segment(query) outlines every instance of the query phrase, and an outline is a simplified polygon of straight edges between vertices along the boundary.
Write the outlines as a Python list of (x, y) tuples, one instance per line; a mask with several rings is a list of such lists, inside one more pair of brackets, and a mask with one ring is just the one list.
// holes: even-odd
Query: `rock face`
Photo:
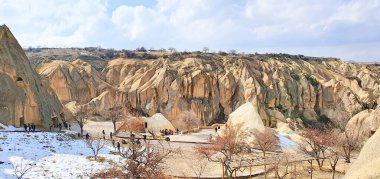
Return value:
[(359, 155), (357, 160), (351, 165), (344, 178), (349, 179), (356, 178), (365, 179), (380, 178), (380, 145), (380, 130), (378, 130), (365, 144)]
[[(265, 125), (275, 126), (277, 121), (283, 121), (287, 118), (302, 120), (308, 123), (319, 120), (324, 122), (338, 118), (348, 121), (352, 116), (365, 109), (372, 109), (380, 103), (380, 67), (373, 65), (364, 65), (348, 63), (334, 59), (309, 59), (305, 60), (297, 56), (238, 56), (223, 56), (215, 54), (206, 58), (199, 57), (167, 58), (162, 58), (149, 60), (133, 59), (116, 59), (111, 61), (101, 70), (97, 70), (87, 63), (81, 61), (65, 62), (49, 62), (40, 64), (37, 71), (49, 80), (51, 86), (64, 104), (71, 101), (79, 101), (88, 102), (108, 90), (115, 101), (120, 101), (145, 114), (151, 116), (156, 113), (161, 113), (170, 120), (174, 120), (182, 111), (193, 110), (204, 124), (226, 121), (229, 114), (244, 103), (256, 100), (258, 112)], [(107, 97), (99, 97), (96, 103), (111, 105), (104, 101)]]
[(65, 104), (72, 101), (76, 101), (80, 103), (86, 103), (98, 96), (104, 91), (108, 88), (112, 88), (111, 86), (105, 83), (98, 71), (94, 69), (91, 65), (79, 59), (72, 62), (62, 61), (53, 61), (37, 68), (37, 72), (42, 76), (48, 78), (50, 82), (50, 86), (56, 93), (60, 101)]
[(378, 108), (373, 110), (371, 109), (365, 110), (355, 115), (351, 118), (347, 124), (347, 129), (353, 131), (355, 131), (355, 133), (359, 133), (360, 135), (364, 135), (364, 137), (370, 137), (380, 126), (380, 107), (376, 107)]
[(12, 125), (19, 126), (28, 123), (33, 123), (40, 126), (47, 127), (53, 123), (52, 117), (56, 117), (55, 123), (60, 119), (61, 109), (62, 107), (60, 102), (53, 91), (41, 80), (39, 75), (33, 70), (28, 59), (23, 50), (13, 35), (7, 27), (4, 25), (0, 27), (0, 96), (0, 122)]

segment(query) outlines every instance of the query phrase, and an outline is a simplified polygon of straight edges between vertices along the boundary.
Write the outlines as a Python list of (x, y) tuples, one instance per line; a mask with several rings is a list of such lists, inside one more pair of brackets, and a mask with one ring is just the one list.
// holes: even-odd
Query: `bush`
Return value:
[(294, 72), (291, 72), (290, 75), (294, 80), (299, 81), (300, 80), (300, 76)]
[(126, 174), (121, 170), (116, 168), (112, 168), (110, 169), (96, 173), (90, 177), (93, 178), (99, 178), (103, 179), (116, 178), (127, 178), (127, 174)]
[(144, 52), (148, 51), (144, 48), (146, 47), (140, 47), (136, 48), (136, 51), (140, 52)]
[(304, 76), (306, 77), (306, 78), (312, 86), (317, 87), (319, 84), (319, 82), (313, 77), (309, 74), (308, 74)]

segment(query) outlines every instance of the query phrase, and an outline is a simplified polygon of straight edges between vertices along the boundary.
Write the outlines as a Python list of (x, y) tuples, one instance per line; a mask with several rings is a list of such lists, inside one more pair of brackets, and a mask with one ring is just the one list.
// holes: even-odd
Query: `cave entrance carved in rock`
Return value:
[(20, 126), (20, 127), (24, 126), (25, 122), (25, 121), (23, 116), (19, 118)]
[(58, 117), (52, 117), (51, 120), (52, 118), (53, 125), (54, 127), (58, 127)]

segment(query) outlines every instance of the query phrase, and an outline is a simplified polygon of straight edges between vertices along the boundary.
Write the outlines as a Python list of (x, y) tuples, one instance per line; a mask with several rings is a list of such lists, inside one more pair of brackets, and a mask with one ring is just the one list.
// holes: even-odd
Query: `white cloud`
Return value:
[(193, 50), (208, 46), (212, 50), (221, 50), (235, 49), (253, 52), (265, 50), (269, 52), (289, 49), (289, 52), (318, 55), (360, 59), (360, 56), (371, 59), (380, 59), (379, 53), (367, 49), (377, 49), (372, 47), (380, 44), (380, 0), (322, 0), (318, 1), (290, 0), (157, 0), (155, 5), (148, 5), (140, 1), (132, 2), (139, 5), (128, 5), (128, 2), (114, 7), (112, 0), (66, 0), (48, 1), (38, 0), (34, 1), (22, 0), (0, 0), (0, 23), (7, 23), (19, 39), (23, 46), (33, 45), (60, 46), (100, 46), (118, 48), (133, 48), (140, 46), (159, 48), (172, 46), (183, 50), (188, 49)]
[(0, 6), (0, 19), (12, 29), (17, 35), (22, 44), (35, 46), (39, 45), (48, 46), (78, 46), (86, 44), (87, 39), (93, 36), (95, 32), (103, 25), (103, 21), (107, 20), (106, 13), (106, 1), (98, 0), (82, 0), (78, 1), (74, 0), (60, 1), (47, 1), (37, 0), (35, 1), (19, 0), (11, 1), (2, 2)]

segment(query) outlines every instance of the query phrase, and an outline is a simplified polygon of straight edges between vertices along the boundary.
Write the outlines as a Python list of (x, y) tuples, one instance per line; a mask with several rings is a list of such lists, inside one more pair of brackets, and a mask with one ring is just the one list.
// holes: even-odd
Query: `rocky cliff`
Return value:
[(366, 142), (357, 159), (350, 167), (346, 173), (346, 174), (343, 179), (351, 179), (355, 178), (366, 179), (380, 178), (380, 147), (379, 149), (380, 143), (380, 130), (376, 132), (375, 132), (371, 138)]
[[(96, 98), (94, 102), (103, 108), (113, 105), (114, 100), (129, 104), (132, 108), (148, 115), (162, 113), (170, 120), (174, 120), (183, 111), (192, 109), (205, 124), (225, 121), (230, 113), (238, 107), (248, 101), (257, 104), (257, 108), (262, 119), (266, 125), (275, 125), (276, 121), (288, 118), (302, 120), (306, 123), (323, 122), (338, 119), (346, 121), (359, 112), (368, 109), (372, 109), (380, 103), (380, 67), (375, 65), (353, 64), (334, 59), (326, 59), (310, 58), (280, 54), (274, 55), (233, 55), (207, 54), (201, 55), (197, 54), (177, 55), (171, 55), (149, 60), (138, 59), (120, 58), (109, 61), (101, 68), (94, 68), (92, 64), (80, 60), (72, 61), (53, 61), (42, 63), (37, 67), (38, 72), (49, 80), (50, 84), (62, 102), (79, 101), (88, 102)], [(108, 99), (114, 99), (111, 103)]]
[(47, 127), (52, 123), (52, 117), (56, 117), (57, 121), (60, 118), (59, 115), (61, 111), (61, 104), (53, 90), (49, 89), (48, 84), (44, 84), (40, 77), (31, 66), (29, 61), (23, 50), (15, 38), (7, 27), (4, 25), (0, 27), (0, 108), (0, 122), (12, 125), (19, 126), (25, 123), (33, 123)]
[(358, 135), (363, 135), (363, 137), (369, 137), (376, 132), (376, 131), (380, 126), (380, 106), (379, 106), (375, 109), (371, 109), (365, 110), (355, 115), (348, 121), (346, 129), (354, 132), (360, 134)]

